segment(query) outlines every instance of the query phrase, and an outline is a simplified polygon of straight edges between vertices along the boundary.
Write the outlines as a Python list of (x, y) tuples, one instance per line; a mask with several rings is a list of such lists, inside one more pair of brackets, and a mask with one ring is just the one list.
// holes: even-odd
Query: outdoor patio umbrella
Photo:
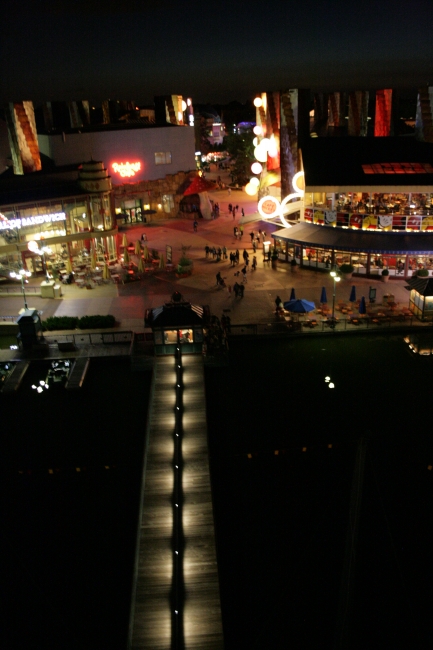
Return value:
[(138, 240), (136, 240), (135, 245), (135, 254), (139, 256), (141, 255), (141, 248), (140, 241)]
[(129, 264), (130, 260), (129, 254), (127, 248), (125, 248), (124, 251), (123, 256), (124, 260), (124, 264)]
[(351, 289), (350, 297), (349, 298), (349, 302), (356, 302), (356, 287), (353, 285)]
[(164, 269), (165, 267), (165, 259), (163, 254), (161, 254), (160, 257), (159, 263), (159, 267), (160, 269)]
[(123, 234), (122, 243), (122, 247), (126, 248), (128, 247), (128, 243), (127, 239), (126, 234)]
[(103, 271), (102, 275), (103, 279), (107, 280), (110, 279), (110, 273), (109, 268), (107, 264), (104, 264)]
[(138, 265), (137, 269), (139, 273), (143, 273), (144, 271), (144, 262), (142, 257), (140, 256), (139, 258)]
[(295, 299), (284, 303), (284, 309), (290, 312), (297, 313), (306, 313), (315, 310), (315, 303), (302, 299)]
[(291, 291), (289, 301), (291, 301), (296, 300), (295, 289), (296, 288), (292, 288)]
[(326, 304), (328, 302), (327, 299), (326, 288), (324, 287), (322, 287), (320, 299), (320, 303), (322, 304)]
[(361, 315), (365, 315), (366, 313), (366, 305), (365, 298), (366, 297), (362, 296), (359, 306), (359, 314)]
[(146, 261), (150, 260), (149, 259), (149, 251), (147, 246), (145, 244), (143, 251), (143, 259)]

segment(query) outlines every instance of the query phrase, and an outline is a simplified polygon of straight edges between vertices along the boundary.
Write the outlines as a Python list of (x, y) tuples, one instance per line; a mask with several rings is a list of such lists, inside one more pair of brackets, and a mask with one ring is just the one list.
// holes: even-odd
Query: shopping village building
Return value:
[[(264, 137), (273, 151), (265, 160), (259, 183), (266, 185), (266, 176), (278, 178), (282, 196), (276, 198), (275, 186), (259, 203), (259, 209), (264, 218), (283, 216), (279, 224), (288, 226), (272, 234), (281, 259), (287, 261), (295, 259), (301, 267), (322, 270), (345, 263), (351, 264), (358, 275), (379, 276), (387, 268), (390, 277), (409, 278), (423, 267), (433, 276), (433, 151), (432, 134), (432, 89), (425, 89), (418, 98), (417, 133), (419, 140), (413, 136), (392, 136), (392, 91), (377, 91), (371, 136), (367, 137), (368, 115), (368, 93), (351, 93), (344, 102), (339, 92), (315, 98), (315, 118), (311, 125), (308, 100), (303, 92), (295, 90), (278, 93), (263, 93), (257, 103), (258, 147)], [(283, 199), (298, 189), (292, 186), (292, 181), (298, 172), (303, 172), (303, 196), (295, 195), (288, 201)], [(295, 213), (287, 215), (293, 202), (299, 207), (297, 219)]]
[[(177, 216), (182, 195), (178, 191), (195, 169), (194, 129), (188, 126), (187, 109), (184, 116), (181, 111), (173, 112), (172, 95), (164, 103), (163, 110), (172, 121), (139, 120), (124, 124), (107, 124), (95, 126), (79, 124), (63, 130), (53, 128), (37, 133), (31, 101), (10, 105), (7, 119), (13, 167), (0, 175), (0, 264), (6, 272), (21, 265), (35, 273), (43, 273), (44, 259), (50, 273), (63, 265), (68, 257), (72, 264), (85, 262), (92, 252), (99, 263), (115, 261), (119, 255), (118, 227), (126, 223), (139, 224), (147, 220)], [(29, 241), (38, 241), (39, 248), (48, 247), (50, 252), (44, 257), (28, 249)]]

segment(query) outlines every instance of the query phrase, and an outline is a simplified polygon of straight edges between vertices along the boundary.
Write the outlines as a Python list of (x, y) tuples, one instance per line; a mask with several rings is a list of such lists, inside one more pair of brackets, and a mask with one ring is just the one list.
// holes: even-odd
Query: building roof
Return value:
[(332, 192), (347, 191), (363, 191), (388, 192), (433, 191), (433, 144), (418, 141), (413, 137), (335, 137), (309, 138), (301, 149), (304, 167), (306, 191), (328, 191)]
[(168, 326), (179, 327), (184, 327), (198, 324), (203, 325), (203, 315), (204, 311), (202, 307), (183, 302), (185, 303), (168, 303), (161, 307), (156, 308), (152, 310), (153, 318), (151, 325), (153, 327), (164, 327)]
[(420, 295), (425, 296), (433, 296), (433, 278), (423, 277), (425, 278), (418, 278), (416, 275), (408, 280), (408, 285), (406, 288), (409, 290), (415, 289)]
[(408, 253), (423, 254), (433, 252), (433, 232), (415, 232), (411, 233), (401, 232), (383, 232), (347, 229), (315, 225), (306, 222), (302, 222), (292, 227), (279, 230), (271, 235), (275, 238), (297, 244), (329, 249), (357, 252), (367, 252), (385, 254), (398, 254), (403, 255)]
[(122, 131), (129, 130), (150, 129), (176, 127), (184, 127), (187, 125), (179, 125), (166, 122), (152, 122), (145, 118), (139, 118), (124, 122), (118, 122), (106, 124), (95, 124), (85, 125), (78, 127), (59, 127), (48, 130), (42, 127), (38, 127), (38, 135), (62, 136), (65, 134), (80, 134), (96, 132)]
[(80, 196), (84, 196), (88, 193), (80, 187), (78, 181), (78, 164), (74, 165), (69, 165), (53, 169), (48, 172), (41, 171), (22, 175), (11, 175), (7, 174), (0, 176), (0, 206), (9, 206), (28, 203), (34, 203), (70, 197)]

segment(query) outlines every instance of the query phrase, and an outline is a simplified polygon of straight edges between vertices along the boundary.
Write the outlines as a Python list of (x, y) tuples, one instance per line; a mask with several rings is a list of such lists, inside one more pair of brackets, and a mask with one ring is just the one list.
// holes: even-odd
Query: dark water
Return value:
[[(401, 338), (330, 338), (275, 342), (239, 343), (231, 348), (231, 368), (207, 371), (208, 419), (226, 650), (241, 648), (332, 648), (339, 625), (338, 608), (355, 459), (360, 437), (367, 436), (362, 499), (356, 543), (356, 561), (348, 581), (351, 606), (348, 611), (349, 637), (346, 648), (428, 648), (433, 640), (429, 620), (433, 603), (431, 549), (432, 472), (427, 469), (433, 458), (429, 389), (433, 359), (412, 355)], [(323, 378), (330, 374), (336, 389), (329, 389)]]
[[(206, 370), (209, 436), (225, 641), (227, 650), (246, 648), (331, 648), (338, 625), (338, 607), (355, 460), (360, 437), (368, 437), (354, 571), (350, 581), (350, 648), (422, 648), (431, 646), (432, 571), (431, 552), (432, 472), (426, 469), (433, 459), (429, 390), (433, 358), (412, 355), (401, 338), (370, 337), (322, 338), (308, 340), (241, 342), (231, 346), (231, 367)], [(0, 434), (2, 554), (0, 558), (2, 591), (0, 648), (124, 649), (126, 642), (145, 421), (151, 375), (130, 372), (128, 360), (92, 360), (88, 377), (81, 392), (37, 395), (29, 386), (44, 377), (46, 368), (33, 363), (17, 396), (0, 399), (3, 425)], [(330, 374), (336, 389), (329, 389), (323, 378)]]
[(92, 359), (84, 387), (78, 392), (52, 391), (39, 395), (29, 387), (46, 376), (47, 364), (32, 364), (17, 395), (10, 397), (1, 396), (2, 427), (0, 435), (1, 503), (1, 605), (0, 647), (7, 649), (87, 649), (104, 648), (116, 650), (125, 647), (129, 612), (143, 442), (150, 382), (150, 375), (129, 373), (129, 359)]

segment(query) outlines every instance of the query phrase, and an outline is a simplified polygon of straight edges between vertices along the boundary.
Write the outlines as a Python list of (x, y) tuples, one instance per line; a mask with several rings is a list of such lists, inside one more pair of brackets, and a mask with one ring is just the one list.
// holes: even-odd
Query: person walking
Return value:
[(238, 229), (235, 225), (234, 230), (233, 228), (235, 238), (237, 239), (238, 233)]
[(277, 295), (276, 300), (275, 298), (276, 309), (275, 313), (278, 314), (280, 309), (281, 309), (280, 305), (282, 304), (281, 298)]
[(241, 216), (244, 217), (245, 216), (244, 209), (243, 207), (241, 210)]
[(239, 255), (239, 251), (237, 248), (235, 254), (235, 260), (237, 265), (239, 263), (240, 253)]
[(251, 243), (253, 243), (255, 236), (253, 229), (250, 233)]
[(256, 239), (253, 239), (252, 243), (252, 247), (255, 254), (257, 246)]
[(229, 203), (228, 206), (229, 213), (232, 213), (232, 209), (233, 207), (231, 203)]
[(241, 270), (242, 275), (243, 277), (242, 282), (245, 283), (247, 282), (247, 276), (246, 278), (247, 270), (246, 264)]
[(210, 249), (208, 245), (206, 245), (205, 248), (205, 257), (207, 258), (209, 257), (209, 253)]
[(197, 232), (198, 223), (195, 219), (193, 223), (193, 228), (194, 232)]
[(226, 246), (223, 246), (222, 251), (222, 257), (223, 259), (227, 259), (227, 250)]
[(252, 271), (255, 271), (257, 267), (257, 259), (255, 255), (253, 256), (252, 265)]
[(240, 238), (241, 240), (244, 232), (244, 229), (242, 224), (240, 224), (239, 228)]
[(228, 187), (228, 194), (230, 197), (231, 193), (231, 189), (232, 188)]
[(243, 298), (244, 296), (244, 290), (245, 288), (243, 284), (242, 284), (240, 285), (239, 286), (239, 292), (240, 298)]

